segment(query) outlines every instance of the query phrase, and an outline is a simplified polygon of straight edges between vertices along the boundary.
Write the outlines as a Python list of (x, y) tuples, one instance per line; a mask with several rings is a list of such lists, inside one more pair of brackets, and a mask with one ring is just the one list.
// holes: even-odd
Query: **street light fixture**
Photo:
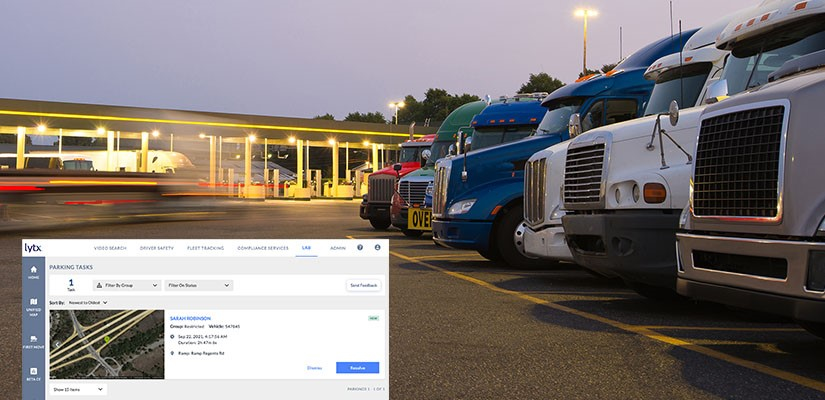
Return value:
[(404, 107), (405, 105), (406, 104), (402, 101), (398, 101), (400, 102), (393, 102), (389, 103), (389, 107), (394, 108), (395, 110), (395, 125), (398, 125), (398, 111), (399, 109)]
[(583, 67), (582, 72), (583, 76), (587, 75), (586, 58), (587, 31), (587, 25), (588, 17), (593, 17), (598, 16), (598, 11), (594, 9), (589, 9), (586, 8), (582, 9), (577, 9), (574, 14), (577, 17), (583, 17), (584, 24), (583, 35)]

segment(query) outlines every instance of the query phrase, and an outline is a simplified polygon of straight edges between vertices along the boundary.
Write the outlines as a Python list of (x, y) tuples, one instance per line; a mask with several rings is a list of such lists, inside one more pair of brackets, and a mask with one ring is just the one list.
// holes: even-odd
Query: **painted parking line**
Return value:
[(594, 314), (579, 310), (517, 291), (501, 288), (487, 282), (461, 273), (448, 270), (404, 255), (394, 251), (390, 251), (391, 255), (401, 259), (462, 280), (483, 287), (492, 291), (508, 295), (536, 304), (541, 305), (563, 312), (608, 325), (627, 332), (634, 333), (661, 342), (688, 350), (765, 374), (825, 393), (825, 382), (820, 381), (795, 374), (755, 362), (730, 355), (692, 342), (662, 334), (647, 327), (627, 324)]
[(448, 261), (486, 261), (486, 259), (477, 254), (470, 253), (464, 254), (459, 253), (455, 254), (435, 255), (427, 256), (410, 257), (418, 261), (435, 260), (445, 259)]
[(723, 331), (746, 332), (804, 332), (804, 329), (800, 328), (753, 328), (721, 327), (708, 327), (686, 326), (664, 326), (659, 325), (655, 326), (644, 326), (644, 328), (655, 330), (684, 330), (707, 331)]

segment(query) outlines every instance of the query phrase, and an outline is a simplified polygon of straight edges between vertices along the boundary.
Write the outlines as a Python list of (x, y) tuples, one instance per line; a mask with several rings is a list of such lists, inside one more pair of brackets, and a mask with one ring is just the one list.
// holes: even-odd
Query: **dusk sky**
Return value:
[[(340, 120), (351, 111), (393, 113), (386, 104), (410, 93), (420, 100), (428, 87), (444, 88), (450, 92), (497, 96), (514, 93), (531, 73), (545, 72), (568, 83), (576, 78), (582, 64), (582, 20), (573, 16), (574, 9), (586, 5), (599, 11), (599, 16), (588, 20), (588, 67), (595, 68), (619, 60), (619, 26), (623, 27), (624, 55), (671, 32), (668, 0), (593, 0), (588, 3), (553, 0), (470, 1), (466, 0), (272, 0), (66, 1), (46, 0), (42, 1), (3, 1), (0, 5), (3, 60), (0, 64), (0, 97), (300, 117), (330, 113)], [(681, 18), (684, 29), (703, 26), (737, 10), (758, 4), (757, 0), (673, 0), (674, 28)]]

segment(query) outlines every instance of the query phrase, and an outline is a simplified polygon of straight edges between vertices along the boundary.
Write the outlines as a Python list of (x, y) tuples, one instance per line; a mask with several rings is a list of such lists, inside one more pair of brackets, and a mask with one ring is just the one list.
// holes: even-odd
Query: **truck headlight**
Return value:
[(469, 212), (472, 207), (476, 201), (476, 199), (467, 199), (469, 200), (464, 200), (457, 202), (450, 207), (447, 214), (454, 215), (460, 215)]

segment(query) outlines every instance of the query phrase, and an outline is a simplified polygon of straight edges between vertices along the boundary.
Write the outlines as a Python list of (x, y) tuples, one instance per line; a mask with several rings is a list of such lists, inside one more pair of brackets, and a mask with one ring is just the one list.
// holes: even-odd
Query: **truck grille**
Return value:
[(783, 105), (736, 112), (706, 119), (701, 124), (695, 164), (693, 196), (693, 213), (697, 216), (711, 216), (765, 218), (773, 219), (778, 216), (780, 154), (783, 120), (785, 109)]
[(394, 187), (396, 180), (395, 176), (383, 174), (379, 174), (377, 175), (370, 175), (368, 179), (369, 184), (368, 189), (368, 195), (367, 199), (369, 203), (391, 203), (392, 196), (394, 192)]
[(778, 258), (762, 257), (721, 253), (695, 250), (692, 252), (694, 267), (718, 271), (750, 275), (778, 279), (786, 279), (788, 271), (787, 260)]
[(545, 218), (546, 177), (547, 177), (546, 165), (547, 159), (542, 157), (541, 159), (527, 162), (525, 169), (524, 182), (524, 217), (527, 223), (534, 226), (543, 222)]
[(433, 199), (433, 216), (442, 216), (445, 214), (446, 196), (450, 167), (438, 166), (435, 173)]
[(402, 180), (399, 184), (399, 192), (403, 200), (408, 204), (423, 204), (427, 187), (430, 182), (411, 182)]
[(583, 205), (601, 204), (602, 198), (602, 177), (605, 161), (605, 144), (601, 143), (575, 148), (569, 148), (566, 159), (563, 194), (565, 207), (569, 209), (581, 209)]

